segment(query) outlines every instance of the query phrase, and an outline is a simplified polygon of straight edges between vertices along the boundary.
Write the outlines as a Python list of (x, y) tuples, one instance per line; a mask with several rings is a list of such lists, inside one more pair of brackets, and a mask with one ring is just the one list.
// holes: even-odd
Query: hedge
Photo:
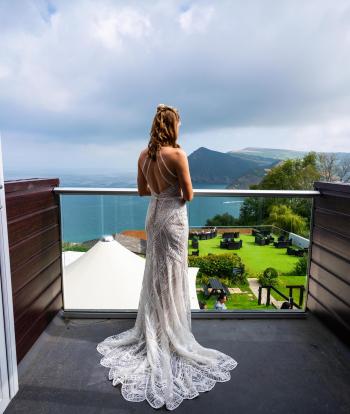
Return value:
[[(240, 282), (244, 282), (245, 278), (244, 273), (245, 269), (241, 259), (237, 254), (233, 253), (224, 253), (222, 254), (212, 254), (204, 256), (188, 256), (188, 265), (191, 267), (199, 267), (198, 276), (219, 277), (228, 279), (236, 283)], [(242, 276), (233, 276), (233, 268), (235, 267), (240, 268), (242, 272)]]

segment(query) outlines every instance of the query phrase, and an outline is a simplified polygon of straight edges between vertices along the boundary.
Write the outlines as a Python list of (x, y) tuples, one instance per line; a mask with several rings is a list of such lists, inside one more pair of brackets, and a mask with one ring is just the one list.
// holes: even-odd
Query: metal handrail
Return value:
[[(246, 189), (248, 190), (240, 189), (197, 189), (193, 189), (194, 196), (198, 197), (218, 197), (222, 196), (237, 197), (293, 197), (312, 198), (322, 194), (316, 190), (254, 190)], [(139, 195), (137, 188), (101, 188), (97, 187), (93, 188), (83, 187), (54, 187), (53, 190), (56, 194), (72, 195)]]

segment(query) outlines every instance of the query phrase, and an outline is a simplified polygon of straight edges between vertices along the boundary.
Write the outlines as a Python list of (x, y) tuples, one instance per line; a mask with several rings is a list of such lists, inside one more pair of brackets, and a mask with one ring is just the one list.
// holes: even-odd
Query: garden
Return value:
[[(287, 254), (287, 248), (277, 248), (272, 244), (260, 245), (255, 242), (255, 235), (240, 233), (241, 247), (234, 251), (223, 249), (220, 245), (222, 238), (221, 234), (206, 240), (198, 240), (198, 248), (193, 248), (191, 239), (189, 242), (189, 266), (199, 267), (196, 284), (198, 300), (206, 304), (208, 309), (213, 309), (216, 301), (216, 296), (212, 295), (208, 298), (203, 290), (203, 284), (207, 284), (209, 277), (215, 277), (225, 284), (232, 293), (228, 295), (226, 305), (227, 309), (262, 309), (277, 308), (273, 305), (258, 305), (257, 292), (253, 292), (250, 282), (255, 279), (262, 284), (263, 278), (263, 272), (270, 267), (276, 271), (276, 277), (268, 282), (284, 295), (289, 296), (289, 285), (301, 285), (306, 287), (306, 277), (307, 255), (305, 254), (301, 257)], [(271, 289), (271, 297), (277, 301), (284, 301), (285, 299), (275, 291)], [(299, 289), (293, 289), (293, 299), (294, 303), (299, 303)], [(240, 268), (242, 271), (239, 278), (232, 274), (232, 268)], [(192, 251), (198, 255), (193, 255)]]

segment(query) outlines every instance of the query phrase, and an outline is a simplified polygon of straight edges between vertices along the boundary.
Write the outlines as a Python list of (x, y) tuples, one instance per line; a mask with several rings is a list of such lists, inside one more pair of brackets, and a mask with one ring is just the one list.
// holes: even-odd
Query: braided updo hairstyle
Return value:
[(151, 159), (156, 160), (156, 153), (161, 147), (165, 145), (169, 145), (175, 148), (180, 148), (180, 145), (176, 143), (177, 138), (177, 125), (180, 120), (180, 117), (177, 109), (163, 104), (159, 104), (157, 108), (156, 114), (153, 121), (150, 133), (150, 139), (148, 145), (148, 155)]

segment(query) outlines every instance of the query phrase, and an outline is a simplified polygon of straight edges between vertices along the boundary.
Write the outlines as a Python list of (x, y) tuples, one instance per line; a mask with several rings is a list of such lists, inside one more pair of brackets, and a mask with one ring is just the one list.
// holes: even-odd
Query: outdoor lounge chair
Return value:
[(203, 292), (205, 297), (208, 298), (210, 296), (207, 285), (203, 283), (201, 286), (202, 286)]
[(228, 286), (226, 284), (222, 283), (222, 285), (224, 289), (224, 291), (227, 296), (231, 295), (231, 291), (230, 293)]

